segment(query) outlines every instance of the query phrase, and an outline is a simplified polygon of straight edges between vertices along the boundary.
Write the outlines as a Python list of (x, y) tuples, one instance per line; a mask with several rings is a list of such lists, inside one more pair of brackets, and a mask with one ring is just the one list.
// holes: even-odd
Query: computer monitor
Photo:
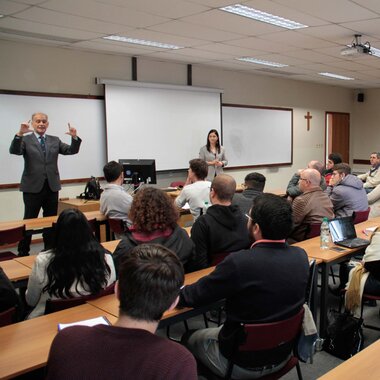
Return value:
[(156, 176), (155, 159), (119, 159), (119, 163), (123, 165), (124, 177), (124, 183), (130, 183), (136, 185), (143, 183), (150, 184), (157, 184)]

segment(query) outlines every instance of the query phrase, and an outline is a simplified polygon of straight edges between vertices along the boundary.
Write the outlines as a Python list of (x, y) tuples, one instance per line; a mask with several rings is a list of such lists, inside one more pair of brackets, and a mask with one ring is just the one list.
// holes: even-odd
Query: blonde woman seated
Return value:
[(66, 209), (60, 215), (56, 224), (54, 248), (48, 251), (40, 252), (37, 256), (28, 283), (26, 294), (26, 303), (34, 308), (27, 319), (33, 318), (44, 314), (46, 301), (50, 299), (73, 298), (91, 294), (96, 294), (116, 281), (115, 269), (112, 257), (100, 244), (95, 238), (85, 216), (81, 211), (74, 209)]
[(367, 247), (361, 263), (360, 263), (350, 272), (346, 295), (346, 308), (355, 314), (355, 316), (360, 316), (361, 301), (363, 293), (380, 296), (380, 231), (378, 227), (372, 235), (370, 245)]

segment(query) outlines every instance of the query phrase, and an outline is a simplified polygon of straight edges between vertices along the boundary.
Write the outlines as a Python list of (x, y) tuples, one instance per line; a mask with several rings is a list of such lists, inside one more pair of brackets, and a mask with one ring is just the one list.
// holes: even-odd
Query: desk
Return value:
[[(56, 215), (54, 216), (44, 217), (28, 219), (12, 221), (6, 221), (0, 222), (0, 230), (8, 229), (20, 226), (25, 224), (27, 233), (30, 234), (35, 234), (42, 233), (44, 228), (52, 227), (53, 223), (57, 222), (58, 216)], [(95, 219), (100, 224), (106, 224), (107, 220), (106, 216), (98, 211), (89, 211), (84, 213), (88, 220)]]
[(7, 276), (13, 283), (14, 287), (21, 287), (26, 286), (29, 277), (31, 273), (31, 268), (26, 266), (19, 262), (14, 259), (0, 262), (0, 266), (4, 271)]
[(71, 199), (60, 199), (58, 203), (58, 215), (64, 210), (70, 208), (78, 209), (79, 210), (83, 212), (95, 211), (99, 211), (100, 209), (100, 201), (98, 200), (90, 200), (75, 198)]
[[(338, 252), (331, 250), (324, 250), (320, 249), (320, 237), (316, 237), (294, 244), (294, 245), (303, 248), (307, 253), (310, 258), (320, 259), (322, 262), (321, 288), (320, 305), (320, 310), (319, 333), (321, 337), (324, 337), (327, 324), (327, 307), (328, 283), (330, 267), (335, 264), (348, 260), (357, 253), (364, 250), (366, 248), (346, 248), (344, 251)], [(363, 232), (364, 229), (370, 227), (380, 225), (380, 217), (374, 218), (361, 223), (355, 226), (358, 237), (365, 238), (369, 238)]]
[[(184, 320), (196, 315), (202, 314), (204, 312), (203, 309), (181, 308), (183, 309), (175, 309), (164, 313), (162, 320), (160, 324), (160, 328), (172, 323), (174, 323), (180, 320)], [(114, 294), (113, 294), (93, 300), (86, 301), (91, 305), (100, 309), (107, 313), (117, 317), (119, 313), (119, 302)], [(185, 275), (185, 285), (189, 285), (196, 282), (199, 279), (211, 273), (216, 267), (211, 267), (191, 273)], [(213, 306), (208, 304), (205, 310), (209, 310)]]
[(36, 318), (0, 328), (1, 355), (0, 356), (0, 378), (2, 379), (17, 376), (32, 370), (40, 368), (46, 365), (49, 351), (52, 342), (57, 332), (57, 323), (68, 323), (102, 316), (106, 316), (111, 323), (115, 323), (116, 319), (115, 317), (103, 311), (88, 304), (84, 304), (79, 306)]
[(334, 380), (338, 379), (351, 380), (363, 379), (370, 380), (376, 380), (380, 379), (380, 367), (379, 363), (380, 351), (380, 340), (378, 340), (351, 358), (347, 360), (322, 376), (318, 380)]
[(16, 261), (25, 266), (31, 269), (33, 266), (37, 255), (31, 255), (29, 256), (17, 257), (12, 260), (15, 261)]

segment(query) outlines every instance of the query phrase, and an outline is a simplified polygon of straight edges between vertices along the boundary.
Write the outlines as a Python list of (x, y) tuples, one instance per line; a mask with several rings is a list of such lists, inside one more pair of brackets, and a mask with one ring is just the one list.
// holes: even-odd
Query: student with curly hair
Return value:
[(128, 254), (129, 250), (140, 244), (149, 243), (160, 244), (175, 252), (187, 271), (192, 271), (199, 268), (193, 260), (195, 253), (194, 245), (185, 230), (180, 227), (177, 223), (179, 217), (179, 213), (172, 200), (166, 193), (159, 189), (151, 187), (146, 187), (138, 192), (135, 196), (129, 213), (129, 217), (132, 221), (132, 227), (127, 231), (118, 245), (113, 255), (115, 263), (116, 269), (119, 267), (122, 257)]
[(59, 216), (56, 224), (54, 248), (50, 250), (41, 252), (37, 256), (28, 283), (26, 294), (26, 303), (34, 308), (27, 319), (33, 318), (44, 314), (46, 301), (50, 299), (73, 298), (91, 294), (96, 294), (117, 280), (112, 258), (95, 238), (84, 214), (76, 209), (66, 209)]

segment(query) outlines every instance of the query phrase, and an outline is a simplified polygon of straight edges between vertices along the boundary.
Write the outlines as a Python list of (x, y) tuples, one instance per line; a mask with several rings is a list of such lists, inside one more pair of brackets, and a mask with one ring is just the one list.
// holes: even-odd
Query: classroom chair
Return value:
[(15, 322), (16, 312), (16, 308), (14, 307), (12, 307), (0, 313), (0, 327), (2, 327), (11, 324)]
[(110, 238), (113, 240), (114, 240), (120, 237), (119, 236), (124, 234), (125, 232), (125, 228), (124, 221), (120, 219), (108, 218), (108, 222), (111, 232), (114, 235)]
[(172, 187), (183, 188), (185, 184), (185, 182), (183, 181), (175, 181), (170, 183), (170, 187)]
[[(16, 244), (17, 243), (23, 239), (25, 235), (25, 225), (23, 225), (13, 228), (12, 228), (5, 230), (1, 230), (0, 233), (0, 245)], [(1, 252), (0, 253), (0, 261), (10, 260), (18, 257), (17, 255), (10, 251), (3, 251)]]
[[(375, 302), (379, 300), (380, 300), (380, 296), (377, 296), (363, 293), (362, 298), (361, 307), (361, 311), (360, 318), (364, 319), (363, 318), (363, 313), (364, 307), (366, 302)], [(365, 324), (363, 321), (363, 327), (365, 327), (373, 330), (380, 331), (380, 326), (376, 326)]]
[(367, 208), (369, 209), (362, 211), (354, 211), (352, 215), (353, 223), (356, 224), (369, 220), (368, 219), (370, 211), (370, 207)]
[[(238, 346), (235, 352), (232, 356), (239, 354), (250, 353), (256, 353), (259, 355), (260, 351), (275, 350), (292, 353), (296, 347), (298, 342), (298, 337), (301, 331), (304, 312), (303, 307), (295, 316), (285, 320), (271, 323), (245, 324), (243, 326), (245, 334), (245, 342)], [(279, 379), (296, 366), (298, 379), (303, 380), (298, 358), (293, 353), (284, 367), (278, 371), (274, 373), (260, 377), (260, 380), (272, 380)], [(231, 379), (234, 365), (234, 358), (228, 362), (228, 368), (224, 379)], [(252, 367), (258, 367), (266, 364), (263, 362), (252, 363)]]
[(114, 293), (115, 283), (112, 284), (95, 295), (89, 295), (78, 297), (73, 298), (57, 299), (53, 299), (55, 300), (50, 299), (46, 301), (45, 311), (45, 315), (48, 314), (63, 310), (83, 304), (87, 301), (96, 299)]

